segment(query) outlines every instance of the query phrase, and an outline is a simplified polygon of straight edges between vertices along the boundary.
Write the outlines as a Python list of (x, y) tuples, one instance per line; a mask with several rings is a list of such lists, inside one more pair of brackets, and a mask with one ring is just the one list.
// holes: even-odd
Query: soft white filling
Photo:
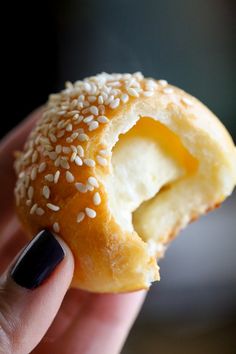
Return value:
[(117, 222), (128, 231), (133, 231), (134, 229), (132, 222), (132, 213), (144, 202), (154, 197), (160, 190), (163, 186), (179, 178), (184, 172), (183, 168), (159, 146), (157, 141), (144, 136), (133, 136), (120, 135), (119, 140), (113, 149), (112, 156), (112, 171), (108, 178), (106, 185), (109, 197), (109, 205), (112, 213), (115, 217)]

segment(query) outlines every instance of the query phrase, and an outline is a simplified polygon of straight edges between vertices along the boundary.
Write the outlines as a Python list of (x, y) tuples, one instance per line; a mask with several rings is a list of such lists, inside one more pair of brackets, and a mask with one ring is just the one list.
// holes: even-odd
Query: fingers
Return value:
[(91, 294), (87, 297), (87, 301), (79, 312), (78, 316), (57, 343), (55, 350), (55, 352), (62, 354), (78, 353), (94, 354), (98, 353), (109, 354), (118, 354), (120, 351), (132, 325), (143, 303), (146, 293), (143, 291), (133, 293), (114, 295), (109, 294), (103, 295)]
[(10, 267), (7, 273), (0, 278), (0, 353), (9, 354), (23, 354), (31, 352), (44, 335), (52, 322), (60, 306), (64, 296), (70, 284), (73, 274), (74, 263), (72, 254), (68, 248), (62, 240), (57, 239), (46, 230), (37, 236), (23, 251), (13, 268)]
[(34, 125), (41, 115), (42, 111), (42, 107), (35, 111), (27, 118), (7, 135), (3, 139), (0, 143), (0, 180), (1, 186), (5, 186), (1, 190), (1, 199), (5, 202), (0, 204), (0, 225), (7, 223), (13, 209), (13, 193), (15, 181), (15, 175), (13, 170), (14, 152), (19, 149), (21, 149), (24, 143), (27, 136)]

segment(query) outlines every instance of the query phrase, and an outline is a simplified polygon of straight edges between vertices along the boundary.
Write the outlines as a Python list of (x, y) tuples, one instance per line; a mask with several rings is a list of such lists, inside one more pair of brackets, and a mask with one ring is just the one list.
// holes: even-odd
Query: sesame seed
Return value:
[(60, 164), (61, 167), (65, 169), (69, 169), (70, 167), (69, 163), (68, 162), (65, 158), (66, 157), (61, 157)]
[(88, 179), (88, 183), (93, 186), (98, 188), (99, 186), (99, 184), (96, 178), (92, 176), (91, 175)]
[(99, 193), (97, 192), (96, 192), (93, 197), (93, 202), (95, 206), (96, 204), (96, 206), (100, 204), (101, 202), (101, 198)]
[(181, 98), (181, 101), (187, 105), (188, 106), (192, 106), (193, 104), (193, 103), (189, 98), (185, 97)]
[(35, 150), (32, 156), (32, 163), (35, 163), (37, 161), (38, 157), (38, 152)]
[(75, 186), (78, 191), (82, 193), (86, 193), (87, 191), (87, 186), (82, 183), (78, 182), (74, 184), (76, 185)]
[(58, 154), (60, 154), (62, 150), (62, 146), (60, 145), (56, 145), (55, 152)]
[(56, 205), (51, 203), (47, 203), (46, 206), (53, 211), (55, 211), (55, 212), (60, 210), (60, 207)]
[(60, 231), (60, 227), (58, 222), (56, 222), (53, 224), (53, 228), (54, 232), (59, 233)]
[(69, 171), (66, 171), (66, 179), (68, 183), (70, 183), (74, 182), (74, 178), (75, 179), (73, 174)]
[(75, 164), (79, 166), (82, 166), (83, 164), (83, 162), (81, 158), (77, 155), (74, 160)]
[(105, 116), (99, 116), (97, 119), (99, 123), (108, 123), (109, 121), (109, 119)]
[(77, 151), (80, 157), (84, 157), (84, 150), (82, 146), (80, 145), (77, 146)]
[(61, 156), (58, 156), (56, 160), (55, 159), (54, 164), (57, 168), (58, 167), (60, 166)]
[(110, 104), (109, 107), (112, 109), (116, 109), (120, 104), (120, 98), (118, 98), (114, 99)]
[(89, 139), (88, 135), (87, 135), (83, 133), (81, 133), (80, 135), (79, 133), (78, 140), (81, 141), (85, 141), (89, 140)]
[(49, 136), (50, 140), (54, 143), (57, 142), (57, 137), (52, 133), (50, 133)]
[(35, 212), (37, 208), (38, 204), (36, 203), (31, 207), (30, 212), (30, 213), (32, 216)]
[(168, 87), (166, 88), (164, 88), (163, 91), (164, 93), (169, 94), (173, 93), (173, 89)]
[(71, 137), (72, 141), (76, 139), (79, 135), (79, 133), (77, 132), (73, 132), (75, 133), (72, 133)]
[(71, 150), (69, 147), (64, 146), (62, 147), (62, 151), (64, 154), (68, 154), (72, 151)]
[(94, 115), (98, 115), (99, 113), (98, 108), (95, 106), (91, 106), (90, 108), (90, 112)]
[(92, 121), (89, 125), (89, 126), (88, 130), (91, 131), (95, 130), (99, 127), (99, 123), (96, 121)]
[(129, 100), (129, 95), (126, 94), (122, 94), (121, 99), (121, 100), (123, 103), (127, 103)]
[(57, 153), (54, 151), (51, 152), (50, 151), (48, 155), (50, 159), (54, 161), (54, 159), (55, 161), (57, 157)]
[(75, 159), (77, 155), (77, 152), (74, 151), (71, 156), (70, 160), (72, 163)]
[(88, 96), (88, 98), (87, 98), (90, 103), (91, 103), (95, 102), (97, 98), (95, 97), (97, 96)]
[(82, 222), (85, 217), (85, 213), (83, 212), (79, 212), (77, 216), (77, 223), (78, 223)]
[(167, 86), (168, 82), (165, 80), (158, 80), (158, 84), (164, 87)]
[(102, 166), (106, 166), (107, 164), (107, 160), (99, 155), (97, 155), (96, 158), (97, 162)]
[[(32, 204), (32, 200), (31, 199), (27, 199), (29, 200), (26, 200), (26, 206), (30, 206)], [(19, 205), (19, 204), (18, 203), (18, 205)]]
[(37, 167), (33, 167), (31, 171), (30, 177), (32, 181), (36, 179), (37, 175)]
[(71, 123), (69, 123), (68, 125), (67, 123), (66, 130), (67, 131), (69, 132), (73, 130), (73, 127)]
[(57, 134), (57, 138), (60, 138), (64, 136), (65, 132), (64, 130), (60, 130)]
[(104, 102), (103, 96), (100, 95), (98, 98), (98, 104), (103, 104)]
[(85, 211), (88, 217), (91, 218), (95, 218), (96, 216), (96, 211), (90, 208), (85, 208)]
[(103, 149), (99, 151), (99, 154), (103, 156), (107, 156), (111, 154), (110, 153), (107, 149)]
[(133, 97), (139, 97), (139, 93), (136, 91), (137, 90), (131, 87), (127, 87), (126, 89), (129, 95)]
[(50, 195), (50, 191), (49, 187), (45, 185), (44, 187), (43, 185), (42, 194), (46, 199), (49, 199)]
[(143, 95), (147, 97), (150, 97), (154, 95), (154, 91), (143, 91)]
[(34, 189), (31, 185), (28, 189), (27, 194), (29, 199), (32, 199), (34, 194)]
[(60, 176), (60, 172), (61, 171), (57, 170), (53, 178), (55, 184), (57, 184)]
[(41, 216), (46, 212), (40, 207), (37, 207), (36, 211), (36, 215)]
[(94, 119), (94, 115), (91, 115), (87, 116), (86, 119), (85, 117), (83, 121), (85, 122), (83, 123), (88, 123), (92, 121)]
[(86, 186), (88, 191), (93, 191), (94, 189), (94, 188), (91, 184), (87, 183)]
[(44, 177), (47, 181), (52, 182), (53, 182), (54, 177), (53, 174), (46, 174), (48, 175), (44, 175), (46, 176)]
[(84, 159), (84, 164), (88, 166), (89, 167), (95, 167), (95, 161), (92, 159)]

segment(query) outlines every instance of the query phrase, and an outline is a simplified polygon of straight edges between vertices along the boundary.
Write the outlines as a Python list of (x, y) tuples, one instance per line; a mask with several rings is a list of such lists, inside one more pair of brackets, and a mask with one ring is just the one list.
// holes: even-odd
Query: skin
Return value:
[(15, 183), (15, 175), (13, 169), (13, 154), (17, 149), (21, 149), (28, 134), (41, 114), (42, 109), (38, 109), (5, 137), (0, 144), (0, 181), (1, 185), (0, 228), (0, 354), (50, 353), (54, 352), (60, 354), (115, 354), (119, 353), (144, 300), (145, 296), (145, 291), (123, 294), (94, 294), (76, 289), (69, 289), (70, 283), (73, 276), (74, 263), (71, 251), (63, 241), (59, 239), (67, 255), (47, 280), (35, 290), (28, 290), (19, 286), (10, 278), (9, 273), (22, 248), (26, 245), (27, 239), (21, 228), (14, 211), (14, 203), (13, 190)]

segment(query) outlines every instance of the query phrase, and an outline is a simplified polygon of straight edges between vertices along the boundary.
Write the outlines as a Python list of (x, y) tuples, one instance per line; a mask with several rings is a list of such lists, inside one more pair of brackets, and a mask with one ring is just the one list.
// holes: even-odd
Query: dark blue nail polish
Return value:
[(39, 286), (51, 274), (58, 264), (62, 261), (65, 256), (64, 251), (60, 244), (54, 236), (47, 230), (43, 230), (27, 245), (18, 259), (11, 272), (11, 276), (14, 281), (19, 285), (25, 288), (29, 289), (33, 289)]

